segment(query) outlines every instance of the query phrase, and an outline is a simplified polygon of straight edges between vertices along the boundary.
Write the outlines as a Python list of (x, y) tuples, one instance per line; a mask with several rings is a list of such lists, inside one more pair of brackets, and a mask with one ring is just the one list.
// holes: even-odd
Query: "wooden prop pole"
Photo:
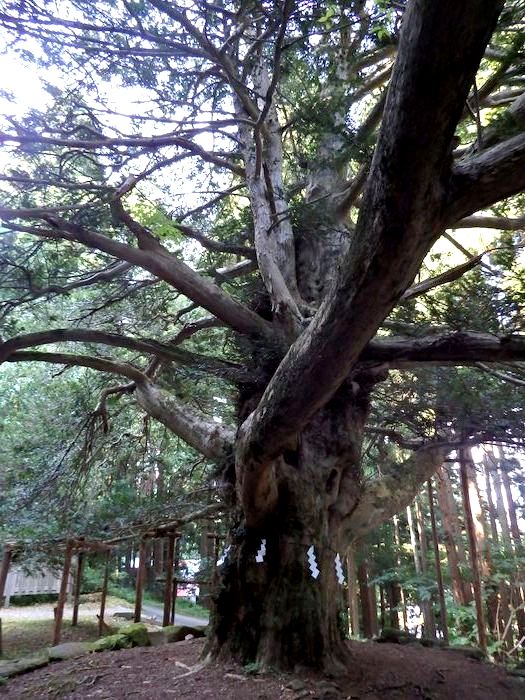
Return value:
[(11, 547), (7, 546), (4, 549), (3, 556), (1, 564), (0, 573), (0, 607), (2, 606), (5, 587), (10, 566), (12, 558), (12, 551)]
[(163, 627), (170, 625), (170, 618), (172, 605), (173, 589), (173, 579), (174, 553), (175, 543), (176, 539), (174, 533), (169, 533), (167, 540), (166, 575), (163, 617)]
[(80, 595), (82, 575), (84, 560), (84, 553), (80, 551), (77, 555), (77, 565), (75, 578), (74, 597), (73, 607), (72, 622), (72, 626), (77, 626), (78, 622), (78, 616), (80, 600)]
[(142, 539), (139, 546), (139, 565), (137, 573), (134, 619), (135, 622), (140, 622), (141, 618), (142, 606), (143, 591), (145, 576), (146, 554), (146, 541)]
[(60, 590), (56, 609), (55, 624), (54, 629), (53, 644), (58, 645), (60, 641), (64, 608), (66, 600), (69, 577), (71, 565), (71, 561), (74, 549), (72, 542), (68, 541), (66, 548), (65, 554), (63, 571)]
[(106, 553), (106, 557), (102, 587), (100, 611), (98, 633), (100, 637), (103, 633), (104, 625), (104, 618), (109, 576), (109, 568), (110, 562), (111, 552), (109, 549)]

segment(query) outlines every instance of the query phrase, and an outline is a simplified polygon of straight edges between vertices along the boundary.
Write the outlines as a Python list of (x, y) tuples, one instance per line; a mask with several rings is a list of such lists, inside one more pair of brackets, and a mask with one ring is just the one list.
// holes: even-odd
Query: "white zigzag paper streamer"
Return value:
[(312, 576), (315, 580), (319, 576), (320, 572), (316, 559), (315, 554), (314, 547), (312, 544), (307, 551), (309, 566)]
[(339, 553), (337, 553), (335, 557), (334, 564), (335, 562), (335, 571), (337, 579), (338, 580), (339, 584), (344, 585), (345, 581), (342, 564)]
[(231, 548), (231, 545), (228, 545), (224, 550), (221, 557), (217, 560), (216, 566), (218, 567), (223, 565)]
[(260, 548), (257, 553), (256, 556), (255, 561), (258, 563), (263, 563), (266, 552), (266, 539), (262, 539), (261, 542)]

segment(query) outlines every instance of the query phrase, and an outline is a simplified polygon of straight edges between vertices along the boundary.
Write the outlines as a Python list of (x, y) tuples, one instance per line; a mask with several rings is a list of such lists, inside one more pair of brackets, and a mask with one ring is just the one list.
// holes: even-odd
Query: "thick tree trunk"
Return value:
[(314, 418), (295, 443), (270, 465), (265, 466), (267, 479), (258, 480), (257, 491), (248, 489), (251, 472), (245, 465), (237, 464), (237, 491), (242, 508), (237, 527), (233, 530), (228, 554), (222, 568), (213, 616), (213, 630), (207, 650), (215, 657), (239, 659), (242, 663), (256, 662), (264, 666), (292, 668), (296, 665), (327, 668), (335, 667), (345, 658), (346, 646), (344, 642), (346, 613), (344, 559), (351, 538), (345, 525), (359, 495), (361, 442), (368, 405), (368, 393), (357, 392), (355, 383), (348, 383)]
[[(304, 528), (288, 519), (286, 528), (281, 520), (281, 527), (258, 531), (239, 526), (224, 564), (213, 617), (213, 636), (208, 650), (216, 657), (228, 659), (233, 658), (244, 664), (254, 661), (264, 667), (293, 668), (298, 664), (311, 667), (330, 668), (344, 662), (345, 654), (343, 612), (344, 606), (344, 589), (337, 579), (334, 562), (337, 533), (324, 532), (316, 514), (310, 513), (312, 520)], [(308, 554), (312, 546), (319, 574), (315, 579), (312, 574)]]

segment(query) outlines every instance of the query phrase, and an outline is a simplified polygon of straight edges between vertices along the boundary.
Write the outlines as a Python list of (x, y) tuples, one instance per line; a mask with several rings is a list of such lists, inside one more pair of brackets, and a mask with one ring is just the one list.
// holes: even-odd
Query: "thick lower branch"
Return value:
[(469, 215), (486, 208), (500, 200), (521, 192), (525, 187), (525, 133), (522, 133), (459, 163), (455, 166), (449, 188), (449, 193), (446, 215), (446, 225), (451, 228), (460, 220)]
[(101, 344), (113, 347), (120, 347), (148, 354), (167, 362), (175, 362), (193, 367), (198, 370), (226, 378), (237, 382), (250, 381), (254, 379), (253, 373), (234, 363), (186, 351), (152, 339), (133, 338), (119, 334), (80, 328), (54, 329), (14, 337), (0, 344), (0, 362), (16, 351), (21, 349), (45, 344), (65, 342), (80, 342)]
[(136, 394), (137, 403), (150, 415), (158, 420), (195, 449), (208, 458), (222, 462), (231, 456), (234, 437), (234, 431), (227, 427), (210, 421), (204, 416), (198, 413), (150, 381), (142, 381), (137, 383)]
[(18, 218), (27, 219), (39, 219), (49, 223), (52, 229), (43, 229), (36, 227), (23, 229), (30, 233), (41, 237), (71, 240), (101, 251), (147, 270), (177, 289), (194, 302), (207, 309), (226, 324), (240, 333), (262, 337), (273, 344), (275, 338), (272, 326), (212, 282), (205, 278), (168, 251), (150, 234), (147, 250), (132, 247), (112, 238), (70, 222), (56, 215), (48, 215), (45, 210), (15, 210), (0, 208), (0, 220), (11, 221)]
[(390, 367), (412, 366), (416, 363), (428, 363), (433, 362), (461, 364), (474, 364), (478, 362), (525, 361), (525, 335), (512, 335), (500, 337), (478, 332), (451, 332), (416, 338), (400, 337), (376, 338), (369, 343), (360, 357), (360, 361), (371, 361), (385, 363)]
[(424, 482), (434, 474), (443, 462), (450, 448), (431, 445), (420, 449), (403, 463), (389, 465), (387, 474), (363, 485), (361, 494), (356, 505), (346, 518), (345, 527), (352, 538), (360, 537), (373, 529), (399, 512), (412, 502)]
[(61, 353), (51, 353), (24, 351), (18, 351), (9, 355), (4, 361), (10, 362), (35, 361), (41, 361), (54, 364), (62, 364), (68, 366), (81, 366), (126, 377), (135, 382), (141, 382), (147, 377), (143, 372), (132, 365), (127, 363), (118, 362), (103, 358), (75, 354)]

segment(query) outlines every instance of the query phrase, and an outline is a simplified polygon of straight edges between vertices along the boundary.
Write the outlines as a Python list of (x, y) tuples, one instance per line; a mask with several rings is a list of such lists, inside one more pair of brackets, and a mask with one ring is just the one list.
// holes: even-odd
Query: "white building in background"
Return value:
[[(58, 594), (60, 590), (61, 580), (61, 572), (48, 569), (28, 575), (20, 568), (20, 567), (12, 566), (7, 577), (4, 593), (4, 605), (8, 608), (11, 596), (16, 596), (48, 594)], [(68, 595), (72, 593), (73, 587), (73, 579), (70, 574), (67, 591)]]

